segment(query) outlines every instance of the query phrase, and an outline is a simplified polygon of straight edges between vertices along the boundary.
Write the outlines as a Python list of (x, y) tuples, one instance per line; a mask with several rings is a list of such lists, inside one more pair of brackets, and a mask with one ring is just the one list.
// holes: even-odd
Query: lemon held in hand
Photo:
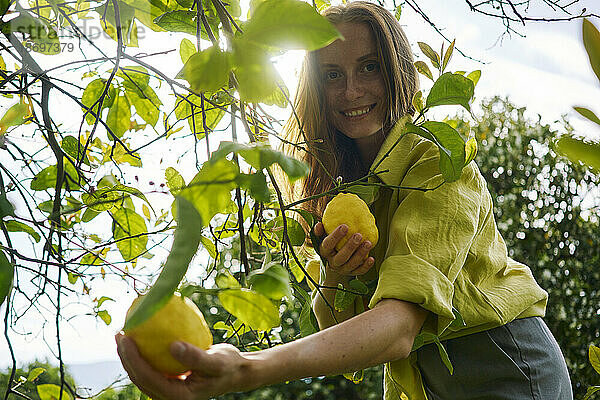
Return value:
[(371, 213), (366, 203), (357, 195), (350, 193), (340, 193), (333, 198), (327, 205), (323, 213), (322, 222), (326, 233), (329, 234), (335, 230), (339, 225), (344, 224), (348, 226), (348, 231), (345, 237), (337, 243), (336, 248), (339, 251), (353, 234), (359, 233), (363, 236), (363, 240), (369, 240), (374, 247), (378, 240), (378, 231), (375, 222), (375, 218)]
[[(189, 369), (171, 356), (169, 348), (171, 343), (175, 341), (184, 341), (203, 349), (207, 349), (212, 343), (212, 334), (202, 314), (196, 305), (190, 299), (183, 297), (176, 293), (166, 304), (147, 320), (141, 324), (123, 332), (135, 341), (140, 353), (145, 360), (156, 369), (167, 375), (174, 376), (181, 375)], [(138, 304), (141, 297), (134, 300), (127, 313), (126, 320)]]

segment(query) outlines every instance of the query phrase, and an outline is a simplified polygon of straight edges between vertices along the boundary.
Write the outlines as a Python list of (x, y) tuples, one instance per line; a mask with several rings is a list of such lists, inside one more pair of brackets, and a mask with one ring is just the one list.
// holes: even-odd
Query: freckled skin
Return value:
[[(341, 32), (345, 40), (337, 40), (328, 46), (318, 51), (317, 55), (324, 84), (325, 94), (330, 119), (335, 127), (341, 132), (352, 139), (361, 139), (371, 136), (381, 130), (385, 116), (385, 86), (377, 53), (377, 47), (371, 28), (365, 23), (342, 23), (335, 26)], [(347, 114), (370, 110), (365, 114), (354, 117)]]

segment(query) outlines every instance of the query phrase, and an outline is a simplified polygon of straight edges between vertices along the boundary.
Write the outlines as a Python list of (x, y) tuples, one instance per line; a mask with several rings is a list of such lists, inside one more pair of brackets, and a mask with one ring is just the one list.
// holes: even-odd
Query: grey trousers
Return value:
[(572, 400), (573, 396), (570, 380), (565, 362), (559, 347), (551, 332), (540, 317), (534, 317), (515, 320), (503, 326), (486, 331), (442, 342), (448, 353), (455, 371), (452, 376), (442, 362), (436, 344), (424, 346), (417, 351), (418, 363), (427, 395), (430, 400)]

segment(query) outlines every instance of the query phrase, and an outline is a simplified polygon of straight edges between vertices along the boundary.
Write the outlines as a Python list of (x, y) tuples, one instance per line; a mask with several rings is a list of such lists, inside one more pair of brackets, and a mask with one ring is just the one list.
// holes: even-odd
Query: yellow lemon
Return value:
[[(179, 376), (190, 369), (172, 357), (169, 348), (171, 343), (175, 341), (184, 341), (203, 349), (207, 349), (212, 343), (213, 339), (209, 328), (202, 314), (193, 301), (176, 293), (166, 304), (147, 320), (141, 324), (123, 332), (135, 341), (140, 353), (144, 359), (156, 369), (170, 376)], [(138, 303), (140, 297), (134, 300), (127, 313), (126, 319)]]
[(376, 226), (375, 219), (371, 213), (366, 203), (357, 195), (350, 193), (340, 193), (333, 198), (327, 205), (323, 214), (322, 220), (326, 233), (329, 234), (335, 230), (339, 225), (344, 224), (348, 226), (348, 231), (346, 235), (336, 246), (336, 250), (340, 250), (351, 236), (356, 233), (361, 233), (363, 240), (369, 240), (374, 247), (378, 240), (378, 230)]
[[(320, 261), (317, 259), (310, 259), (306, 264), (305, 269), (308, 274), (315, 282), (319, 283), (320, 279)], [(307, 277), (307, 282), (311, 290), (315, 290), (315, 286)]]

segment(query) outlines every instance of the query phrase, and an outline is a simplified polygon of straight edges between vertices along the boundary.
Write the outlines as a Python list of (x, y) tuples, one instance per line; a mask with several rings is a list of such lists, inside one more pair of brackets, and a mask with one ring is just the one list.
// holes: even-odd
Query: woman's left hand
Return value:
[(206, 351), (186, 343), (178, 342), (171, 345), (171, 353), (179, 361), (191, 369), (191, 373), (184, 378), (168, 378), (150, 366), (140, 355), (134, 341), (130, 338), (118, 333), (116, 337), (118, 353), (124, 368), (135, 385), (154, 400), (192, 400), (209, 399), (228, 392), (252, 389), (246, 386), (251, 381), (251, 377), (244, 376), (244, 365), (246, 361), (237, 348), (228, 344), (219, 344), (212, 346)]

